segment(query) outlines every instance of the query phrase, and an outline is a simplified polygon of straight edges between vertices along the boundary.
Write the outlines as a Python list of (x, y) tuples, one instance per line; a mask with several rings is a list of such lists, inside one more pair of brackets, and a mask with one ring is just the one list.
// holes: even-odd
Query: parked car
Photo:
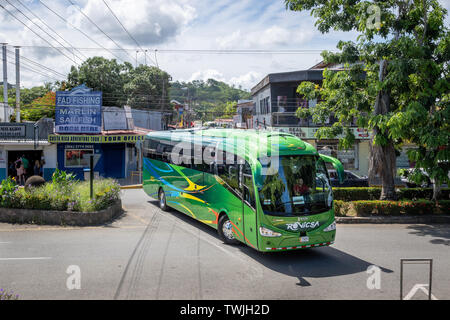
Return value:
[(368, 181), (368, 177), (363, 176), (359, 176), (356, 174), (350, 171), (346, 170), (344, 172), (345, 178), (344, 183), (340, 184), (335, 170), (328, 170), (332, 187), (367, 187), (369, 186)]

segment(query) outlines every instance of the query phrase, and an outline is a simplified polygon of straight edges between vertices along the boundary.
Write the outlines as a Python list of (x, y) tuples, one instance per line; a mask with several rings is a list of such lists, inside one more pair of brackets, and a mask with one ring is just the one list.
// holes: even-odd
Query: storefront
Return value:
[(35, 174), (42, 175), (46, 180), (50, 180), (56, 167), (56, 146), (52, 146), (48, 141), (45, 132), (44, 135), (34, 123), (0, 123), (0, 181), (9, 176), (17, 178), (17, 169), (23, 161), (26, 167), (24, 175), (25, 179)]
[(57, 146), (57, 165), (58, 169), (74, 174), (79, 179), (83, 180), (85, 169), (89, 169), (90, 165), (90, 157), (94, 154), (94, 172), (95, 176), (109, 178), (121, 179), (129, 177), (131, 172), (138, 170), (139, 153), (137, 144), (144, 139), (146, 132), (136, 130), (123, 134), (117, 134), (108, 130), (108, 134), (96, 135), (49, 135), (49, 142)]

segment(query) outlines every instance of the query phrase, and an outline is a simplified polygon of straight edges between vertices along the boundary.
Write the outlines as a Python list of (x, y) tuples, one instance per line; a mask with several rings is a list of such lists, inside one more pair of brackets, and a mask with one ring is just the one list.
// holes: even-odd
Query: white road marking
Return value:
[(25, 257), (21, 258), (0, 258), (0, 261), (4, 261), (21, 260), (46, 260), (53, 259), (50, 257)]
[[(425, 287), (428, 287), (428, 284), (416, 284), (411, 290), (405, 297), (404, 300), (410, 300), (416, 293), (419, 289), (425, 293), (427, 297), (429, 296), (429, 292), (427, 288)], [(431, 299), (434, 300), (438, 300), (432, 293), (431, 295)]]
[(10, 242), (0, 242), (0, 244), (8, 244), (12, 242)]

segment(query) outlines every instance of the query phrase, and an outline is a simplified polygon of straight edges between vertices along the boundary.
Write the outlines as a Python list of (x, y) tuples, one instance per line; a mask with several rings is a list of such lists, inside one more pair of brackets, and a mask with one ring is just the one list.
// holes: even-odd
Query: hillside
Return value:
[(192, 106), (196, 114), (195, 120), (209, 121), (221, 117), (231, 117), (235, 111), (230, 108), (230, 104), (242, 99), (251, 99), (251, 93), (231, 86), (223, 82), (212, 79), (205, 81), (197, 80), (190, 82), (175, 82), (171, 83), (170, 94), (170, 100), (176, 100), (181, 103), (187, 103)]

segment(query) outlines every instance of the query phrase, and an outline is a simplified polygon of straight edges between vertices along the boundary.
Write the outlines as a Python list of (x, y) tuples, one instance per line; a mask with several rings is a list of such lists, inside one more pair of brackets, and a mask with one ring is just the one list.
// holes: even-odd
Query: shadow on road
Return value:
[[(272, 270), (290, 276), (299, 278), (298, 286), (311, 286), (304, 278), (322, 278), (339, 276), (353, 274), (367, 271), (368, 267), (375, 264), (370, 262), (363, 260), (332, 247), (326, 247), (289, 251), (285, 252), (263, 253), (255, 250), (242, 244), (237, 246), (241, 251), (261, 265)], [(215, 229), (192, 218), (183, 213), (170, 209), (167, 214), (198, 229), (210, 235), (219, 239), (219, 237)], [(379, 266), (382, 272), (387, 273), (392, 273), (392, 270)], [(151, 204), (158, 206), (158, 201), (147, 201)]]
[(429, 242), (433, 244), (438, 244), (450, 246), (450, 226), (447, 225), (431, 224), (429, 225), (412, 225), (407, 227), (407, 229), (411, 230), (410, 234), (413, 234), (419, 236), (430, 236), (434, 238)]
[[(374, 264), (351, 255), (332, 247), (317, 248), (274, 253), (261, 253), (249, 248), (243, 248), (242, 251), (259, 263), (272, 270), (290, 276), (299, 278), (298, 286), (307, 286), (311, 285), (303, 278), (320, 278), (333, 277), (358, 273), (367, 271), (368, 267)], [(392, 273), (392, 270), (379, 266), (382, 272), (387, 273)]]

